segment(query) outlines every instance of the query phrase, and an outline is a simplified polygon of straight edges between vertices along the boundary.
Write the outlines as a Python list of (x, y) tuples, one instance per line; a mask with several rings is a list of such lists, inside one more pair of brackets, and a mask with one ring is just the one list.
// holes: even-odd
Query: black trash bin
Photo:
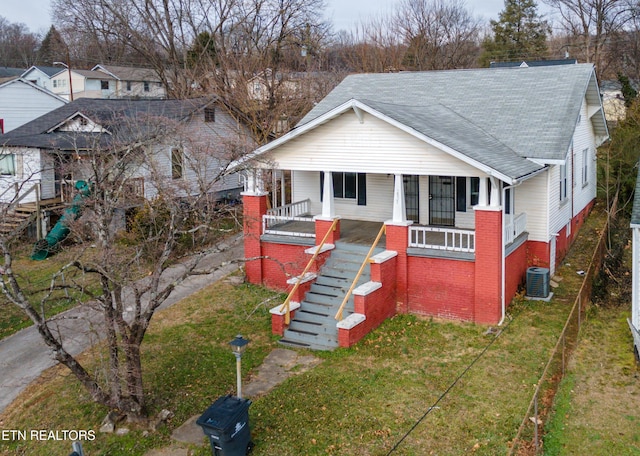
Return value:
[(250, 450), (252, 446), (250, 432), (248, 410), (252, 401), (229, 395), (218, 398), (195, 422), (202, 427), (204, 434), (209, 438), (213, 456), (245, 456)]

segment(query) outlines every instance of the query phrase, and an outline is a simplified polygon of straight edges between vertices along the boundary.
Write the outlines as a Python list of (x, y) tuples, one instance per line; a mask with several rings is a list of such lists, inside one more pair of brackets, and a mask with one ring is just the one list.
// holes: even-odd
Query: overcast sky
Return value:
[[(390, 11), (400, 0), (326, 0), (328, 6), (326, 10), (326, 18), (333, 21), (335, 32), (342, 29), (351, 30), (354, 24), (366, 18)], [(50, 13), (50, 0), (3, 0), (0, 15), (4, 17), (11, 22), (25, 23), (32, 32), (47, 31), (51, 24)], [(473, 15), (481, 17), (488, 21), (490, 19), (497, 19), (499, 13), (504, 7), (504, 0), (467, 0), (466, 5)], [(539, 12), (544, 11), (539, 1)]]

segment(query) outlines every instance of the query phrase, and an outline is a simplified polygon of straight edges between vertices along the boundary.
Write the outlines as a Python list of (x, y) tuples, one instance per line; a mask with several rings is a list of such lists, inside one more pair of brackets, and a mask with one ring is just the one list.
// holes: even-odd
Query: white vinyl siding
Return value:
[(59, 107), (63, 106), (65, 102), (49, 94), (44, 90), (39, 89), (32, 86), (19, 80), (15, 80), (0, 86), (0, 105), (1, 109), (0, 118), (4, 118), (4, 132), (6, 133), (51, 111)]
[[(573, 217), (579, 213), (596, 197), (597, 183), (595, 153), (595, 137), (592, 125), (587, 113), (586, 103), (584, 103), (581, 110), (581, 116), (582, 120), (577, 126), (573, 137), (574, 157), (574, 175), (575, 183), (574, 187)], [(587, 176), (586, 185), (583, 185), (583, 173), (586, 168)], [(584, 162), (583, 153), (586, 149), (586, 163)]]
[[(527, 231), (529, 234), (529, 240), (545, 242), (549, 241), (548, 227), (547, 229), (549, 200), (541, 196), (546, 194), (549, 191), (548, 186), (549, 181), (553, 182), (557, 182), (553, 177), (549, 180), (549, 172), (544, 172), (524, 182), (515, 188), (515, 214), (516, 216), (523, 212), (527, 214)], [(557, 190), (557, 184), (551, 191)], [(552, 193), (555, 198), (557, 193)], [(553, 202), (557, 205), (557, 199)]]
[[(367, 174), (367, 204), (359, 207), (356, 199), (335, 199), (335, 209), (337, 214), (349, 214), (350, 218), (369, 221), (383, 221), (391, 218), (392, 214), (394, 179), (393, 175)], [(320, 200), (320, 172), (293, 171), (292, 176), (293, 202), (301, 201), (309, 198), (311, 202), (310, 210), (312, 215), (319, 215), (322, 211), (322, 204)]]
[(385, 174), (468, 176), (484, 177), (480, 170), (426, 143), (383, 121), (365, 113), (362, 124), (351, 110), (337, 118), (301, 136), (279, 146), (276, 153), (270, 155), (275, 163), (266, 164), (267, 167), (273, 166), (279, 169), (318, 171), (331, 171), (362, 172), (370, 174)]

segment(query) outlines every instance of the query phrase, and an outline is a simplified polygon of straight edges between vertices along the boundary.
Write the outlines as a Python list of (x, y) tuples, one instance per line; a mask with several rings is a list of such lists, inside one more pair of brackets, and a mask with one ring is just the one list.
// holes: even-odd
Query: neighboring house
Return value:
[[(620, 82), (616, 80), (617, 81), (604, 81), (600, 84), (603, 107), (606, 119), (610, 122), (615, 123), (626, 118), (626, 111), (625, 100), (622, 91), (622, 86)], [(632, 85), (636, 90), (638, 87), (637, 81), (632, 81)]]
[(100, 71), (114, 78), (115, 80), (115, 88), (113, 96), (119, 98), (166, 98), (166, 91), (162, 82), (155, 70), (149, 68), (129, 67), (106, 65), (99, 64), (95, 66), (91, 71)]
[(116, 80), (112, 76), (100, 71), (95, 71), (75, 69), (70, 70), (64, 69), (58, 73), (51, 77), (51, 91), (64, 98), (69, 100), (71, 89), (73, 93), (73, 100), (81, 98), (113, 98), (116, 90)]
[(25, 70), (22, 68), (4, 67), (0, 66), (0, 80), (4, 80), (12, 78), (20, 77), (20, 76)]
[(528, 67), (551, 66), (560, 65), (570, 65), (579, 63), (576, 59), (571, 59), (567, 58), (565, 59), (539, 60), (525, 61), (497, 62), (490, 62), (490, 68), (508, 68), (519, 67), (523, 68)]
[[(296, 309), (289, 327), (287, 306), (272, 309), (273, 331), (291, 343), (319, 348), (351, 345), (393, 313), (404, 312), (491, 324), (503, 323), (507, 307), (533, 266), (548, 269), (547, 280), (569, 248), (596, 198), (596, 148), (609, 138), (594, 68), (590, 63), (538, 67), (350, 75), (308, 113), (292, 131), (252, 153), (244, 201), (246, 274), (248, 281), (285, 289), (294, 283), (325, 236), (328, 240), (293, 294), (288, 309)], [(343, 314), (337, 311), (363, 259), (380, 227), (387, 231), (352, 295)], [(290, 174), (290, 184), (282, 178), (280, 204), (275, 191), (270, 210), (264, 172)], [(349, 266), (355, 252), (361, 252), (355, 267)]]
[(631, 318), (628, 322), (634, 339), (634, 348), (636, 359), (640, 361), (640, 172), (639, 170), (636, 184), (630, 225), (632, 230), (632, 301)]
[(237, 174), (225, 174), (217, 180), (230, 160), (229, 155), (250, 143), (249, 132), (223, 109), (217, 109), (217, 101), (209, 99), (181, 100), (102, 100), (85, 98), (71, 102), (28, 123), (6, 135), (0, 136), (0, 202), (28, 204), (38, 200), (41, 206), (69, 201), (69, 190), (79, 180), (91, 180), (91, 174), (88, 169), (92, 152), (142, 150), (146, 159), (127, 170), (132, 200), (141, 197), (152, 199), (158, 194), (158, 186), (172, 190), (173, 195), (186, 197), (202, 193), (203, 184), (215, 183), (206, 190), (215, 198), (238, 198), (241, 187)]
[(66, 104), (66, 100), (28, 81), (21, 78), (16, 78), (0, 85), (0, 133), (6, 133), (49, 112)]
[(52, 87), (51, 77), (68, 70), (58, 67), (36, 66), (32, 66), (21, 74), (21, 78), (41, 87), (51, 91)]

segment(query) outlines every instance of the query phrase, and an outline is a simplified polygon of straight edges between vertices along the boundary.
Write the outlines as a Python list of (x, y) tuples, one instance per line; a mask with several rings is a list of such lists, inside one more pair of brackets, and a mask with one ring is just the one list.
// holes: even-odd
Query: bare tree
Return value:
[(25, 24), (21, 23), (11, 23), (5, 18), (0, 15), (0, 65), (12, 67), (28, 67), (36, 63), (37, 51), (40, 40), (37, 34), (31, 33)]
[(397, 9), (394, 16), (394, 24), (398, 34), (402, 37), (407, 47), (404, 63), (407, 68), (418, 70), (434, 70), (443, 69), (466, 68), (473, 66), (477, 58), (480, 24), (479, 20), (472, 17), (462, 0), (447, 1), (443, 0), (402, 0)]
[[(251, 141), (238, 135), (215, 143), (215, 150), (202, 133), (202, 127), (195, 128), (156, 112), (132, 115), (114, 111), (112, 115), (113, 129), (107, 121), (102, 127), (109, 130), (109, 136), (69, 132), (66, 139), (67, 147), (56, 152), (68, 168), (62, 171), (86, 182), (82, 197), (73, 203), (82, 209), (82, 216), (75, 221), (73, 216), (65, 224), (78, 242), (70, 261), (52, 277), (50, 288), (39, 301), (26, 290), (15, 267), (15, 233), (0, 235), (0, 247), (3, 257), (0, 287), (7, 298), (28, 315), (57, 360), (69, 368), (96, 401), (112, 409), (122, 411), (132, 420), (143, 420), (146, 413), (140, 347), (154, 313), (180, 282), (199, 268), (199, 261), (209, 248), (217, 248), (209, 228), (222, 212), (213, 210), (210, 196), (227, 173), (227, 164), (248, 151)], [(101, 372), (93, 373), (67, 350), (64, 341), (65, 335), (56, 330), (57, 322), (48, 312), (57, 290), (65, 290), (69, 299), (78, 299), (77, 305), (90, 306), (102, 321), (99, 326), (106, 340), (107, 364)], [(133, 206), (138, 207), (130, 221), (130, 231), (122, 242), (123, 231), (113, 228), (122, 225), (119, 214)], [(150, 200), (135, 198), (136, 178), (141, 172), (144, 177), (144, 187), (155, 196)], [(77, 275), (93, 278), (94, 288), (72, 278)], [(177, 261), (182, 265), (167, 279), (168, 269)], [(197, 241), (199, 254), (186, 255)], [(176, 179), (175, 172), (188, 174), (190, 179)], [(178, 151), (186, 157), (178, 162), (173, 151)], [(89, 304), (82, 298), (91, 297)], [(10, 206), (4, 205), (2, 210), (7, 211)]]
[(609, 63), (606, 49), (608, 40), (621, 31), (630, 18), (630, 4), (625, 0), (544, 0), (544, 2), (555, 9), (560, 17), (560, 24), (567, 36), (566, 48), (571, 55), (582, 61), (595, 63), (599, 78), (607, 73), (607, 67)]

